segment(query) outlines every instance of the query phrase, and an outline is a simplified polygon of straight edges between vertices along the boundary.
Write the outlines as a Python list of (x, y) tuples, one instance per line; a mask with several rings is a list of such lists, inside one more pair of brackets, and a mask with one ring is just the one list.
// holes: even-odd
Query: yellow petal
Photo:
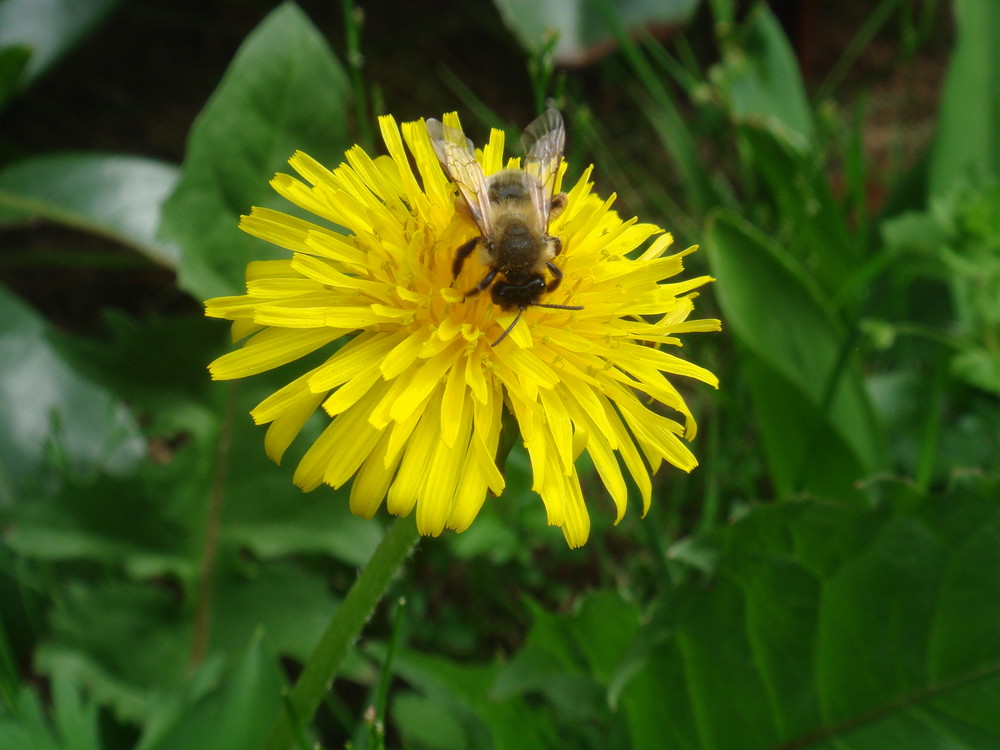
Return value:
[(455, 345), (448, 350), (444, 351), (411, 371), (406, 378), (406, 386), (400, 393), (390, 408), (390, 417), (395, 421), (403, 421), (423, 402), (427, 395), (440, 384), (442, 379), (454, 365), (460, 350)]
[(328, 328), (295, 330), (275, 328), (267, 328), (256, 334), (239, 350), (222, 355), (211, 364), (209, 369), (213, 379), (224, 380), (245, 377), (267, 371), (300, 358), (327, 344), (343, 335), (343, 331)]
[(442, 531), (452, 515), (455, 495), (463, 469), (467, 463), (467, 448), (471, 431), (471, 409), (466, 409), (458, 431), (458, 442), (451, 447), (438, 439), (430, 463), (425, 467), (426, 479), (417, 504), (417, 524), (422, 533), (437, 536)]
[(271, 422), (287, 410), (297, 408), (302, 401), (311, 399), (314, 395), (308, 385), (311, 373), (306, 373), (281, 388), (258, 404), (250, 413), (255, 423), (259, 425)]
[(561, 529), (570, 548), (578, 548), (584, 545), (589, 537), (590, 525), (590, 518), (583, 497), (578, 476), (574, 476), (566, 479), (566, 511), (564, 521), (561, 525)]
[(542, 390), (540, 396), (545, 425), (551, 436), (562, 466), (561, 473), (568, 475), (572, 472), (573, 462), (572, 439), (572, 422), (570, 415), (562, 401), (559, 391)]
[(467, 412), (471, 414), (471, 404), (466, 405), (465, 368), (461, 360), (451, 367), (448, 373), (442, 403), (441, 422), (442, 426), (441, 439), (444, 445), (450, 448), (454, 447), (463, 422), (463, 415)]
[(360, 334), (345, 345), (324, 364), (314, 370), (308, 380), (309, 387), (316, 392), (326, 391), (346, 382), (359, 373), (381, 363), (386, 354), (395, 346), (408, 337), (408, 331), (398, 331), (394, 334), (386, 335), (376, 331), (368, 331)]
[(372, 450), (353, 481), (349, 500), (352, 513), (365, 518), (371, 518), (379, 508), (393, 479), (398, 463), (398, 454), (396, 460), (385, 466), (385, 455), (390, 431), (385, 429), (382, 433), (378, 443)]
[(368, 393), (375, 386), (383, 383), (377, 365), (373, 364), (367, 369), (357, 374), (346, 383), (337, 389), (323, 404), (324, 410), (331, 416), (337, 416), (353, 406)]
[[(407, 443), (403, 457), (395, 479), (390, 487), (387, 498), (387, 509), (395, 515), (404, 516), (411, 512), (423, 487), (427, 474), (427, 468), (438, 441), (438, 435), (440, 427), (440, 391), (434, 394)], [(424, 528), (417, 524), (421, 533), (425, 533)]]
[(279, 465), (284, 453), (308, 420), (312, 416), (322, 399), (322, 394), (310, 395), (286, 409), (276, 418), (269, 425), (265, 438), (265, 451), (268, 457)]

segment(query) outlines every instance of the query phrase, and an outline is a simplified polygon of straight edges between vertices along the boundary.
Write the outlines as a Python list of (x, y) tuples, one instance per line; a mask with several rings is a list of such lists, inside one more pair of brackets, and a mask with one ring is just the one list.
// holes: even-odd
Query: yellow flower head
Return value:
[[(247, 294), (207, 300), (206, 315), (233, 320), (233, 337), (244, 346), (217, 359), (209, 368), (214, 379), (242, 378), (286, 364), (347, 336), (354, 336), (322, 363), (268, 397), (251, 412), (257, 424), (269, 424), (264, 446), (276, 462), (320, 406), (330, 422), (298, 464), (293, 481), (307, 491), (325, 483), (338, 488), (353, 477), (349, 504), (355, 514), (371, 518), (385, 498), (389, 512), (403, 517), (416, 509), (418, 530), (436, 536), (446, 527), (462, 532), (473, 522), (489, 491), (499, 496), (505, 481), (495, 462), (504, 406), (515, 416), (533, 469), (533, 488), (543, 499), (549, 523), (561, 528), (571, 548), (586, 543), (591, 525), (574, 461), (587, 450), (622, 519), (628, 501), (622, 463), (640, 490), (645, 514), (651, 499), (651, 476), (664, 460), (688, 472), (698, 463), (681, 438), (693, 439), (696, 425), (687, 405), (665, 374), (688, 376), (716, 386), (715, 375), (658, 348), (680, 345), (677, 333), (719, 330), (718, 320), (689, 320), (696, 289), (711, 278), (660, 283), (682, 271), (682, 258), (696, 248), (665, 256), (672, 238), (654, 225), (621, 220), (606, 201), (593, 194), (589, 168), (568, 192), (565, 207), (548, 228), (564, 248), (554, 261), (564, 273), (562, 284), (542, 301), (581, 308), (573, 311), (529, 306), (504, 341), (492, 346), (516, 315), (493, 304), (488, 293), (462, 299), (488, 270), (472, 255), (456, 281), (451, 274), (456, 250), (479, 233), (467, 211), (457, 210), (456, 191), (435, 156), (424, 121), (398, 125), (388, 116), (379, 119), (388, 155), (372, 159), (357, 145), (346, 153), (346, 162), (330, 171), (300, 151), (289, 162), (302, 180), (279, 173), (271, 183), (277, 192), (306, 211), (347, 230), (347, 234), (268, 209), (256, 208), (240, 222), (244, 231), (292, 251), (289, 259), (253, 262), (246, 269)], [(495, 130), (478, 157), (487, 176), (519, 162), (503, 163), (503, 132)], [(678, 413), (680, 422), (652, 409), (651, 399)], [(456, 114), (445, 116), (445, 125), (460, 129)], [(641, 254), (636, 249), (658, 234)]]

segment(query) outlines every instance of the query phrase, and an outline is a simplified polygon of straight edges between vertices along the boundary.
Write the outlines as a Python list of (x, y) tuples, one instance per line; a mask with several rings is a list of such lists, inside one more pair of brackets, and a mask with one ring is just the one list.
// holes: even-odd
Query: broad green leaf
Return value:
[[(601, 684), (608, 681), (635, 634), (639, 623), (636, 609), (611, 592), (592, 592), (583, 600), (569, 624), (560, 616), (549, 614), (539, 606), (533, 606), (532, 629), (524, 648), (498, 675), (493, 687), (493, 695), (501, 698), (532, 692), (545, 693), (555, 705), (562, 704), (565, 713), (588, 709), (586, 701), (595, 698), (590, 693)], [(603, 691), (598, 691), (599, 703), (604, 703)]]
[[(357, 517), (350, 513), (348, 501), (349, 493), (333, 491), (326, 486), (311, 493), (303, 493), (292, 485), (286, 472), (278, 472), (262, 454), (252, 458), (262, 464), (263, 470), (235, 477), (229, 486), (231, 496), (238, 499), (228, 510), (223, 534), (227, 542), (247, 547), (262, 556), (270, 558), (299, 553), (323, 553), (359, 568), (366, 563), (383, 536), (382, 526), (374, 521)], [(274, 472), (281, 479), (273, 492), (261, 491), (260, 482), (263, 472)], [(258, 444), (251, 452), (256, 454), (261, 451)], [(259, 441), (260, 435), (254, 435), (254, 439)]]
[(17, 45), (31, 49), (31, 57), (24, 73), (25, 81), (32, 80), (47, 69), (95, 26), (117, 5), (119, 0), (3, 0), (0, 4), (0, 50)]
[[(743, 359), (742, 369), (751, 393), (758, 431), (777, 494), (783, 497), (802, 489), (828, 496), (859, 501), (863, 499), (856, 489), (857, 480), (873, 474), (873, 467), (857, 454), (848, 434), (837, 430), (837, 425), (830, 422), (832, 416), (818, 404), (800, 384), (753, 353), (748, 353)], [(882, 450), (882, 445), (874, 444), (875, 449)]]
[(983, 347), (970, 347), (957, 354), (953, 361), (953, 371), (958, 377), (975, 386), (993, 394), (1000, 395), (1000, 353)]
[(178, 170), (174, 165), (140, 157), (100, 154), (51, 154), (27, 159), (0, 169), (0, 225), (43, 219), (108, 237), (144, 254), (152, 261), (173, 269), (180, 258), (177, 245), (157, 239), (156, 234), (160, 222), (162, 204), (177, 184)]
[(64, 674), (89, 686), (98, 702), (112, 705), (119, 717), (140, 721), (150, 711), (152, 690), (174, 688), (182, 681), (190, 648), (189, 627), (175, 600), (173, 593), (166, 588), (122, 583), (108, 583), (98, 586), (76, 583), (65, 588), (61, 605), (51, 616), (51, 635), (37, 651), (36, 660), (38, 667), (49, 674)]
[(0, 112), (5, 107), (7, 102), (16, 92), (23, 72), (31, 56), (31, 49), (24, 45), (15, 45), (0, 49)]
[(364, 566), (383, 536), (383, 528), (379, 523), (353, 516), (349, 509), (349, 488), (334, 490), (326, 484), (307, 494), (293, 484), (293, 474), (298, 461), (318, 435), (327, 417), (318, 417), (307, 425), (280, 465), (276, 466), (265, 454), (264, 443), (266, 428), (254, 424), (249, 415), (250, 409), (276, 389), (279, 378), (264, 378), (249, 383), (212, 385), (216, 389), (234, 388), (231, 423), (223, 428), (228, 430), (224, 490), (225, 511), (221, 533), (222, 541), (231, 546), (248, 548), (260, 556), (276, 558), (295, 553), (324, 554), (356, 567)]
[(67, 364), (50, 342), (46, 323), (11, 293), (0, 287), (0, 423), (4, 426), (0, 433), (0, 507), (16, 503), (29, 488), (36, 490), (47, 484), (47, 491), (54, 489), (52, 477), (43, 470), (52, 468), (52, 452), (60, 457), (62, 470), (81, 475), (102, 470), (121, 473), (131, 470), (146, 449), (130, 414), (111, 394), (83, 378)]
[[(448, 711), (467, 746), (477, 746), (473, 726), (488, 732), (494, 747), (547, 747), (547, 731), (558, 731), (558, 746), (754, 750), (794, 747), (806, 750), (866, 750), (870, 748), (1000, 747), (1000, 715), (996, 711), (1000, 667), (1000, 480), (969, 476), (943, 496), (922, 496), (903, 483), (885, 482), (869, 487), (880, 498), (876, 507), (864, 508), (809, 498), (754, 507), (735, 522), (698, 538), (701, 545), (714, 548), (716, 561), (709, 576), (695, 570), (681, 583), (664, 582), (652, 615), (641, 625), (636, 608), (605, 592), (589, 596), (575, 615), (548, 615), (536, 622), (525, 648), (509, 662), (472, 666), (409, 653), (399, 656), (398, 672), (421, 696), (395, 716), (405, 737), (415, 738), (414, 747), (461, 747), (454, 742), (435, 746), (432, 735), (409, 726), (420, 721), (414, 710)], [(557, 694), (565, 685), (586, 678), (619, 694), (617, 708), (587, 717)], [(514, 739), (498, 721), (515, 722), (521, 744)]]
[(1000, 324), (1000, 184), (981, 187), (956, 181), (952, 189), (932, 197), (927, 213), (908, 213), (883, 223), (882, 230), (887, 254), (904, 262), (911, 276), (945, 281), (951, 297), (937, 308), (917, 294), (912, 294), (913, 316), (946, 329), (955, 336), (952, 372), (959, 378), (976, 387), (995, 394), (1000, 393), (1000, 362), (995, 345), (997, 328)]
[(0, 705), (13, 705), (15, 695), (20, 692), (21, 660), (32, 653), (39, 636), (37, 625), (49, 600), (38, 590), (37, 581), (25, 573), (23, 562), (6, 544), (0, 544), (0, 626)]
[(52, 682), (52, 712), (55, 726), (66, 750), (99, 750), (101, 746), (97, 706), (90, 700), (83, 697), (78, 686), (58, 676)]
[(266, 646), (277, 653), (304, 662), (311, 653), (338, 605), (326, 576), (290, 562), (252, 562), (223, 560), (216, 578), (216, 597), (213, 603), (212, 628), (209, 646), (228, 654), (248, 643), (258, 629), (263, 629)]
[(172, 441), (183, 435), (203, 435), (216, 432), (223, 404), (224, 388), (211, 382), (206, 365), (228, 347), (228, 337), (216, 322), (199, 315), (187, 317), (153, 317), (138, 319), (119, 311), (109, 310), (103, 315), (108, 332), (106, 339), (96, 340), (59, 336), (53, 339), (60, 353), (81, 373), (112, 391), (129, 404), (133, 412), (143, 420), (144, 433)]
[(200, 548), (204, 492), (185, 490), (183, 484), (207, 485), (206, 472), (195, 465), (199, 460), (195, 451), (187, 450), (174, 457), (167, 467), (152, 467), (127, 478), (99, 477), (87, 482), (70, 481), (52, 498), (36, 498), (20, 503), (11, 513), (12, 526), (8, 534), (9, 545), (21, 556), (47, 561), (91, 560), (119, 567), (135, 578), (173, 574), (189, 579), (197, 571)]
[(681, 25), (688, 19), (700, 0), (627, 0), (604, 5), (586, 0), (550, 0), (546, 2), (528, 2), (524, 0), (494, 0), (508, 27), (512, 30), (527, 51), (538, 53), (552, 35), (557, 37), (554, 53), (555, 61), (561, 64), (580, 64), (605, 52), (617, 39), (610, 29), (606, 13), (615, 13), (618, 23), (630, 31), (652, 25)]
[(393, 725), (403, 728), (409, 747), (439, 750), (464, 750), (470, 746), (469, 734), (452, 708), (431, 698), (412, 692), (405, 692), (395, 697), (392, 702), (391, 717)]
[(211, 748), (215, 750), (243, 750), (259, 747), (274, 717), (282, 708), (283, 677), (274, 659), (268, 656), (261, 637), (253, 637), (243, 659), (212, 688), (189, 705), (177, 704), (157, 708), (152, 731), (147, 731), (135, 750), (187, 750), (195, 748)]
[[(194, 641), (193, 619), (195, 603), (183, 601), (166, 585), (126, 583), (79, 583), (66, 587), (62, 603), (52, 616), (51, 635), (38, 650), (37, 663), (45, 672), (65, 674), (90, 686), (99, 701), (110, 704), (121, 718), (143, 722), (155, 713), (161, 693), (179, 689), (187, 679)], [(313, 647), (335, 608), (324, 577), (285, 563), (241, 563), (220, 552), (208, 617), (207, 659), (231, 661), (240, 657), (260, 629), (268, 649), (303, 661)]]
[(1000, 5), (993, 0), (955, 0), (958, 39), (949, 68), (943, 92), (937, 132), (930, 159), (930, 195), (937, 196), (949, 192), (959, 178), (990, 176), (995, 179), (1000, 178), (1000, 51), (996, 42), (1000, 34)]
[(11, 707), (0, 701), (0, 747), (21, 750), (100, 750), (101, 745), (98, 721), (98, 706), (81, 695), (78, 686), (58, 674), (52, 681), (49, 717), (46, 713), (34, 691), (25, 686), (17, 697), (16, 701)]
[(295, 150), (302, 150), (323, 162), (340, 161), (348, 145), (349, 84), (345, 73), (321, 35), (295, 4), (287, 3), (274, 10), (240, 47), (224, 78), (192, 127), (180, 182), (165, 206), (161, 235), (179, 243), (183, 249), (179, 280), (182, 287), (199, 299), (242, 291), (245, 265), (251, 260), (287, 255), (237, 230), (239, 217), (255, 205), (290, 208), (268, 185), (275, 172), (283, 169)]
[(769, 131), (800, 151), (806, 151), (813, 139), (814, 125), (796, 57), (779, 23), (766, 4), (760, 3), (751, 13), (744, 27), (725, 51), (722, 63), (713, 72), (713, 78), (725, 96), (732, 117), (739, 123), (753, 124)]
[(845, 334), (823, 307), (821, 294), (776, 243), (742, 220), (726, 213), (717, 213), (704, 235), (714, 276), (718, 279), (716, 290), (728, 327), (762, 367), (750, 366), (751, 389), (771, 468), (780, 495), (806, 489), (831, 491), (827, 480), (811, 484), (811, 478), (839, 478), (837, 495), (852, 495), (852, 483), (885, 467), (886, 460), (878, 426), (856, 364), (844, 356)]
[[(71, 358), (88, 374), (129, 401), (156, 435), (150, 440), (158, 460), (138, 464), (130, 476), (96, 476), (70, 481), (50, 497), (31, 497), (12, 509), (8, 541), (19, 554), (41, 560), (91, 560), (113, 565), (135, 579), (172, 573), (188, 581), (197, 571), (207, 501), (212, 500), (222, 508), (219, 532), (224, 547), (249, 549), (262, 557), (275, 558), (297, 553), (321, 553), (358, 567), (366, 563), (382, 537), (382, 525), (351, 515), (346, 490), (334, 491), (325, 486), (312, 493), (302, 493), (291, 480), (295, 465), (318, 429), (310, 424), (281, 467), (273, 464), (265, 455), (263, 444), (266, 429), (253, 424), (248, 411), (278, 386), (266, 378), (252, 384), (211, 384), (204, 365), (212, 356), (200, 355), (200, 361), (190, 362), (190, 354), (209, 346), (204, 321), (153, 322), (146, 328), (120, 317), (112, 321), (120, 340), (113, 346), (61, 341), (60, 351), (71, 349)], [(219, 425), (219, 414), (229, 410), (231, 417)], [(172, 363), (170, 368), (160, 367), (164, 358)]]
[[(404, 738), (419, 748), (442, 750), (448, 748), (490, 747), (494, 750), (516, 750), (561, 746), (561, 738), (550, 713), (544, 709), (540, 710), (518, 698), (499, 700), (491, 697), (491, 687), (500, 668), (496, 665), (464, 665), (443, 658), (424, 655), (412, 651), (397, 654), (394, 664), (394, 672), (419, 691), (417, 700), (403, 693), (400, 711), (396, 716), (396, 697), (391, 701), (390, 716)], [(448, 741), (457, 744), (436, 744), (436, 738), (427, 732), (423, 717), (432, 715), (445, 711), (453, 718), (448, 727)]]
[(945, 497), (917, 497), (906, 487), (889, 485), (883, 506), (873, 512), (809, 499), (756, 508), (734, 524), (710, 534), (721, 556), (713, 578), (680, 586), (650, 628), (667, 634), (624, 693), (622, 704), (627, 714), (635, 748), (723, 748), (747, 750), (782, 747), (847, 750), (867, 748), (1000, 747), (1000, 717), (994, 706), (1000, 683), (1000, 513), (996, 481), (975, 480), (959, 485)]
[[(636, 608), (611, 592), (595, 592), (583, 598), (572, 616), (548, 614), (540, 606), (533, 606), (533, 627), (524, 648), (507, 665), (473, 666), (410, 653), (398, 656), (397, 673), (419, 690), (419, 697), (404, 695), (390, 717), (417, 747), (483, 747), (477, 737), (488, 736), (497, 750), (529, 747), (626, 748), (623, 723), (608, 711), (603, 685), (611, 678), (637, 632), (639, 620)], [(453, 718), (449, 725), (449, 744), (437, 745), (420, 720), (418, 710), (426, 715), (445, 711)]]

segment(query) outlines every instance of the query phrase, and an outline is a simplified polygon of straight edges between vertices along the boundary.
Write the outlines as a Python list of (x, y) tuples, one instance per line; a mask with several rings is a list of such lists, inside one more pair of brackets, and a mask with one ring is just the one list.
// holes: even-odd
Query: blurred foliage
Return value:
[[(593, 161), (601, 193), (618, 192), (621, 212), (660, 222), (704, 250), (689, 259), (719, 279), (699, 301), (705, 314), (723, 317), (724, 336), (690, 343), (691, 357), (720, 374), (719, 393), (686, 392), (702, 425), (695, 449), (703, 465), (690, 476), (660, 475), (646, 520), (633, 508), (618, 528), (591, 466), (579, 466), (595, 518), (593, 538), (584, 550), (568, 551), (531, 493), (528, 457), (515, 445), (506, 462), (507, 489), (465, 533), (424, 541), (365, 635), (300, 746), (448, 748), (1000, 748), (995, 696), (1000, 683), (1000, 126), (1000, 12), (994, 0), (867, 3), (832, 58), (807, 66), (808, 48), (764, 2), (551, 2), (534, 9), (508, 0), (439, 16), (403, 4), (301, 9), (292, 4), (219, 5), (245, 39), (209, 99), (176, 126), (189, 133), (183, 160), (161, 147), (98, 148), (57, 79), (127, 11), (115, 2), (0, 2), (0, 99), (6, 126), (0, 156), (0, 749), (258, 748), (294, 675), (383, 534), (381, 525), (349, 516), (345, 491), (298, 492), (290, 478), (299, 453), (273, 467), (246, 412), (289, 373), (232, 384), (210, 384), (204, 366), (228, 346), (220, 326), (199, 316), (201, 297), (240, 291), (244, 263), (276, 252), (234, 228), (251, 204), (283, 208), (266, 183), (296, 148), (334, 166), (355, 140), (371, 147), (375, 115), (389, 110), (401, 120), (462, 108), (469, 130), (520, 126), (548, 99), (568, 113), (571, 171)], [(889, 96), (855, 67), (894, 49), (882, 79), (923, 58), (950, 51), (933, 133), (907, 154), (899, 136), (912, 125), (892, 112), (892, 149), (873, 157), (872, 113)], [(166, 51), (181, 93), (196, 89), (201, 72), (174, 62), (187, 48), (166, 34), (142, 42)], [(21, 112), (68, 121), (64, 148), (44, 148), (41, 129), (18, 120)], [(175, 26), (179, 15), (142, 19)]]

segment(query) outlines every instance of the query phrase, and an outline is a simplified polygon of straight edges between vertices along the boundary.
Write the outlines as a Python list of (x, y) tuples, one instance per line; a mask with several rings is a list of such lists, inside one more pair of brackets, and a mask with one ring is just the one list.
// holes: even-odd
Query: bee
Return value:
[[(509, 334), (527, 307), (534, 306), (566, 310), (579, 310), (583, 307), (538, 302), (543, 294), (553, 292), (562, 281), (563, 273), (552, 261), (563, 250), (560, 239), (548, 233), (550, 221), (562, 211), (566, 202), (566, 193), (555, 194), (555, 183), (565, 145), (565, 130), (561, 114), (555, 109), (549, 109), (523, 130), (522, 143), (526, 155), (523, 169), (505, 169), (487, 178), (475, 156), (473, 143), (460, 131), (431, 118), (426, 123), (433, 149), (450, 180), (454, 182), (478, 229), (480, 234), (456, 250), (452, 266), (453, 278), (457, 278), (467, 258), (479, 247), (481, 261), (489, 270), (479, 283), (465, 293), (465, 299), (490, 289), (492, 301), (506, 311), (518, 309), (516, 317), (492, 345), (497, 346)], [(546, 271), (552, 276), (547, 281)]]

